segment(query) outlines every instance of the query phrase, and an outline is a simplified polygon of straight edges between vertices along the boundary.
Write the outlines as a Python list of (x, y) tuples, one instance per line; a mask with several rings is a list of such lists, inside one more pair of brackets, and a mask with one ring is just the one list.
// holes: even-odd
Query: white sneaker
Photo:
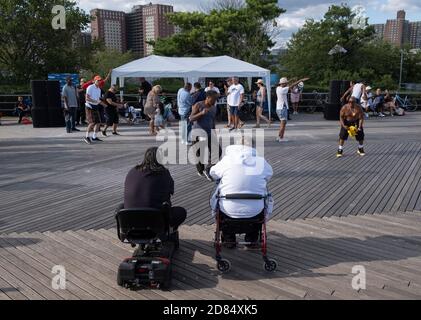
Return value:
[(382, 113), (379, 113), (379, 117), (384, 117), (386, 116)]
[(288, 142), (288, 140), (287, 139), (278, 137), (276, 141), (281, 143), (284, 142)]

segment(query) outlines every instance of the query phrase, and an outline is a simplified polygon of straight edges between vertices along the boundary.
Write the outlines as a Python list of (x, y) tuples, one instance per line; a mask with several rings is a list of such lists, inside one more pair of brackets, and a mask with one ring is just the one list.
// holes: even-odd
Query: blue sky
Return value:
[[(395, 19), (397, 10), (404, 9), (407, 13), (407, 19), (411, 21), (421, 21), (421, 0), (351, 0), (347, 1), (343, 0), (337, 1), (315, 0), (278, 0), (279, 6), (288, 11), (279, 18), (278, 26), (282, 29), (278, 41), (278, 46), (285, 44), (291, 36), (304, 22), (306, 18), (320, 19), (327, 10), (330, 5), (335, 4), (347, 3), (352, 7), (361, 5), (366, 9), (366, 14), (369, 18), (369, 23), (383, 23), (388, 19)], [(84, 10), (88, 11), (94, 8), (100, 8), (124, 11), (128, 12), (136, 4), (156, 3), (169, 4), (173, 5), (176, 11), (196, 11), (209, 4), (213, 0), (127, 0), (123, 2), (122, 0), (79, 0), (79, 6)]]

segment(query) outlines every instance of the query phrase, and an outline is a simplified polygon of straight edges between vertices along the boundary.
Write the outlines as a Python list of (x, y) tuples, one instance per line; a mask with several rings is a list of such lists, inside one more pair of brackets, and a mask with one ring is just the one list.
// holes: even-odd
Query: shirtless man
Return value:
[(340, 120), (341, 128), (340, 132), (339, 149), (337, 153), (337, 157), (339, 158), (343, 156), (343, 146), (349, 135), (348, 131), (351, 126), (356, 126), (357, 128), (356, 140), (359, 142), (359, 145), (357, 153), (361, 156), (365, 156), (364, 147), (364, 132), (363, 128), (364, 120), (364, 115), (362, 110), (356, 101), (356, 97), (350, 97), (348, 104), (344, 105), (340, 113)]

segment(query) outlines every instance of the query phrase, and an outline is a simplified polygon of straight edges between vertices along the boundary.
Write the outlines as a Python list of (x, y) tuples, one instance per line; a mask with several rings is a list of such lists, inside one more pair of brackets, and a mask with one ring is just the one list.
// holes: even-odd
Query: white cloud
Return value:
[(387, 0), (387, 1), (380, 3), (377, 5), (379, 9), (383, 12), (391, 13), (395, 13), (399, 10), (403, 9), (409, 12), (410, 11), (421, 10), (421, 2), (418, 0)]
[[(340, 5), (346, 1), (352, 7), (356, 5), (363, 5), (369, 13), (371, 23), (375, 22), (385, 22), (387, 18), (394, 18), (398, 10), (403, 9), (407, 11), (408, 15), (414, 15), (414, 12), (421, 12), (421, 0), (338, 0), (334, 1), (324, 0), (278, 0), (279, 6), (287, 10), (277, 21), (281, 31), (279, 36), (276, 39), (278, 46), (284, 46), (294, 32), (296, 32), (304, 23), (307, 18), (312, 18), (316, 20), (320, 20), (331, 5)], [(79, 0), (79, 6), (83, 9), (88, 12), (92, 9), (99, 8), (129, 12), (134, 5), (143, 5), (151, 2), (154, 3), (173, 5), (175, 11), (197, 11), (209, 4), (213, 0), (128, 0), (124, 2), (120, 0)]]
[(285, 46), (294, 32), (298, 31), (299, 28), (302, 27), (306, 19), (312, 18), (316, 20), (320, 20), (326, 12), (331, 4), (327, 3), (321, 3), (319, 4), (302, 7), (294, 11), (288, 11), (280, 16), (277, 20), (278, 26), (281, 30), (280, 36), (276, 39), (278, 46)]
[(143, 5), (151, 3), (157, 3), (162, 4), (173, 5), (175, 11), (195, 11), (199, 10), (200, 6), (209, 2), (205, 0), (190, 1), (184, 0), (161, 0), (157, 1), (145, 0), (130, 1), (112, 0), (79, 0), (79, 6), (83, 9), (88, 12), (93, 9), (96, 8), (114, 10), (129, 12), (133, 6), (138, 5)]

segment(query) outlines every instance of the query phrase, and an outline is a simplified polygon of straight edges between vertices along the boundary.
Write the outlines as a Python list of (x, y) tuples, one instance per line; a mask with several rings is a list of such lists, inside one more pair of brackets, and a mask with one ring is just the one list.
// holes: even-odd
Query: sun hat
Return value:
[(285, 77), (284, 77), (280, 79), (279, 84), (287, 84), (288, 83), (288, 79)]
[(368, 86), (366, 87), (366, 91), (368, 91), (372, 90), (372, 87)]
[(264, 81), (261, 79), (260, 79), (255, 83), (258, 84), (264, 84)]

